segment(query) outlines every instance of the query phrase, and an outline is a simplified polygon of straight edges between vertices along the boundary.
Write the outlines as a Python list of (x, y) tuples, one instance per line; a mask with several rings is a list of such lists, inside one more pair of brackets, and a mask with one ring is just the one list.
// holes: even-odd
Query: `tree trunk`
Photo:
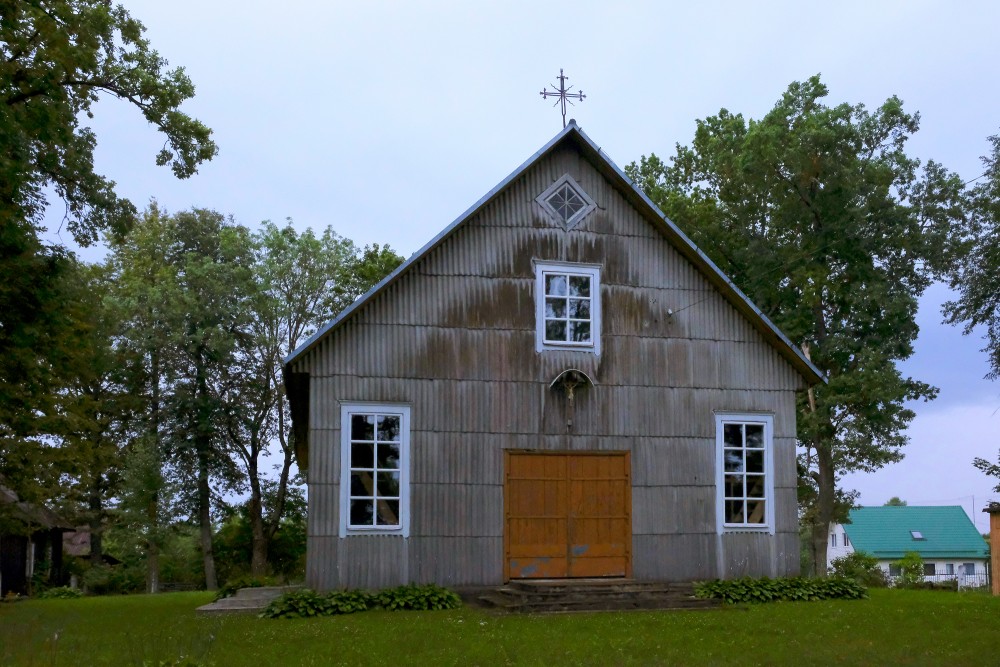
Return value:
[(95, 480), (92, 484), (88, 500), (89, 516), (90, 550), (90, 555), (89, 559), (92, 567), (98, 566), (103, 563), (103, 555), (102, 540), (103, 526), (102, 522), (103, 514), (103, 506), (99, 486), (99, 482)]
[(200, 533), (200, 540), (203, 557), (203, 563), (206, 589), (212, 591), (218, 589), (218, 584), (214, 561), (213, 544), (213, 534), (210, 511), (210, 497), (209, 474), (207, 454), (199, 452), (198, 496)]
[(815, 576), (825, 577), (827, 573), (827, 554), (829, 529), (833, 516), (836, 497), (835, 474), (832, 451), (829, 444), (824, 442), (814, 442), (817, 461), (817, 469), (816, 480), (818, 489), (817, 504), (817, 512), (812, 527), (812, 557)]
[(257, 469), (256, 460), (252, 460), (250, 468), (250, 479), (251, 493), (249, 511), (252, 534), (252, 546), (250, 574), (255, 577), (261, 577), (266, 574), (267, 564), (267, 551), (268, 541), (264, 526), (261, 487)]
[[(160, 584), (160, 564), (159, 560), (158, 523), (159, 496), (158, 489), (152, 489), (146, 509), (146, 513), (148, 534), (146, 546), (147, 567), (146, 580), (148, 593), (158, 593)], [(155, 349), (151, 353), (151, 390), (152, 398), (149, 434), (151, 438), (151, 445), (156, 453), (156, 459), (159, 463), (159, 440), (160, 376), (160, 358), (159, 351)]]

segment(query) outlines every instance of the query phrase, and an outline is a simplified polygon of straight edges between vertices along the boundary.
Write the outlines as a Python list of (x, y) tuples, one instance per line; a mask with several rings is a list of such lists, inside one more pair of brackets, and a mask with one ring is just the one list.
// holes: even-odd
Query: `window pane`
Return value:
[(566, 315), (566, 299), (560, 298), (546, 298), (546, 318), (564, 318)]
[(559, 321), (546, 321), (545, 328), (546, 336), (546, 340), (551, 341), (567, 341), (566, 335), (567, 323)]
[(746, 523), (753, 524), (761, 524), (765, 523), (765, 501), (761, 500), (757, 501), (747, 501), (747, 519)]
[(901, 566), (897, 565), (890, 564), (889, 569), (890, 576), (896, 577), (901, 576)]
[(934, 563), (925, 563), (924, 566), (924, 572), (923, 572), (925, 576), (933, 576), (936, 574), (935, 565)]
[(588, 322), (569, 322), (569, 330), (570, 334), (569, 339), (574, 342), (591, 342), (591, 324)]
[(378, 469), (399, 469), (400, 448), (399, 444), (388, 444), (380, 442), (378, 446)]
[(739, 475), (725, 475), (724, 488), (724, 496), (730, 498), (743, 498), (743, 476)]
[(743, 454), (742, 450), (726, 449), (724, 451), (724, 472), (743, 472)]
[(350, 468), (374, 468), (374, 444), (366, 443), (352, 443), (351, 448), (351, 455)]
[(374, 440), (374, 415), (354, 414), (351, 417), (351, 440)]
[(350, 501), (350, 524), (355, 526), (374, 525), (373, 519), (374, 517), (374, 501), (370, 499), (356, 499)]
[(374, 496), (374, 487), (372, 477), (372, 473), (366, 471), (364, 472), (351, 472), (351, 478), (350, 495), (355, 496)]
[(763, 450), (746, 450), (746, 471), (752, 473), (764, 473), (764, 454)]
[(399, 498), (400, 472), (379, 472), (377, 477), (378, 479), (378, 494), (380, 498), (388, 497)]
[(742, 428), (740, 424), (724, 424), (724, 444), (728, 447), (743, 447)]
[(571, 296), (590, 297), (590, 282), (591, 280), (589, 276), (569, 276), (569, 293)]
[(393, 525), (399, 525), (399, 500), (380, 500), (378, 503), (378, 511), (377, 524), (382, 526)]
[(567, 276), (563, 275), (558, 275), (546, 274), (545, 279), (545, 289), (546, 295), (561, 296), (565, 296), (567, 293)]
[(590, 299), (569, 299), (569, 317), (577, 319), (590, 319)]
[(725, 523), (744, 523), (743, 514), (743, 501), (726, 500), (725, 503)]
[(763, 425), (757, 424), (745, 424), (746, 442), (746, 447), (763, 448), (764, 444), (763, 431)]
[(752, 498), (765, 498), (765, 485), (764, 476), (760, 475), (746, 475), (747, 497)]
[(378, 421), (378, 441), (389, 441), (398, 442), (400, 429), (400, 417), (397, 415), (380, 415)]

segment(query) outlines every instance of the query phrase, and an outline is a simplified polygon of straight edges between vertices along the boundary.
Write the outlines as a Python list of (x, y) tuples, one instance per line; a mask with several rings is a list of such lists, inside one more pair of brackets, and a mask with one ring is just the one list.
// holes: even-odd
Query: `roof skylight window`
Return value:
[(923, 540), (925, 539), (921, 531), (915, 530), (911, 530), (910, 532), (913, 539), (916, 540)]

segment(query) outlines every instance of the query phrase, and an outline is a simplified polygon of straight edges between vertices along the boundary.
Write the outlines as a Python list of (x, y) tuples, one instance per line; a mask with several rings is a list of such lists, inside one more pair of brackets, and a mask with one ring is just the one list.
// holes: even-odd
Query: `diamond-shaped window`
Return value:
[(582, 220), (596, 205), (570, 175), (564, 175), (539, 196), (536, 200), (550, 215), (570, 229)]

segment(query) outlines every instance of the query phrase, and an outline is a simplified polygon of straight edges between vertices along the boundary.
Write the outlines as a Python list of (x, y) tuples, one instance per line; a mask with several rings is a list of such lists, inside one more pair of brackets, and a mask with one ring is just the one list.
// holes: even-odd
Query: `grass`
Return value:
[(826, 665), (830, 664), (901, 665), (997, 665), (996, 639), (1000, 634), (1000, 599), (977, 593), (873, 590), (869, 600), (781, 603), (707, 611), (604, 613), (536, 616), (501, 616), (471, 608), (442, 612), (369, 612), (347, 616), (302, 620), (268, 620), (245, 616), (198, 617), (193, 609), (211, 600), (211, 593), (193, 593), (31, 601), (0, 605), (0, 665), (157, 665), (188, 657), (192, 664), (221, 667), (229, 665), (547, 665)]

